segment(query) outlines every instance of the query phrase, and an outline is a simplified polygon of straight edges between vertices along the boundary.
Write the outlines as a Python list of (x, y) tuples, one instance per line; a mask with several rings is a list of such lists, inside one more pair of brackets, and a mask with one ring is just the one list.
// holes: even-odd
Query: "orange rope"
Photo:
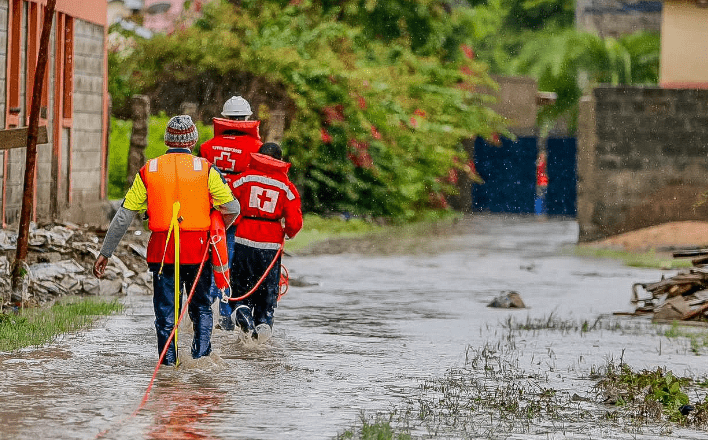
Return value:
[(283, 249), (283, 244), (280, 244), (275, 256), (268, 267), (264, 273), (258, 281), (251, 290), (250, 290), (245, 294), (239, 297), (233, 298), (228, 298), (229, 301), (239, 301), (244, 299), (248, 297), (254, 293), (262, 283), (271, 270), (281, 254)]

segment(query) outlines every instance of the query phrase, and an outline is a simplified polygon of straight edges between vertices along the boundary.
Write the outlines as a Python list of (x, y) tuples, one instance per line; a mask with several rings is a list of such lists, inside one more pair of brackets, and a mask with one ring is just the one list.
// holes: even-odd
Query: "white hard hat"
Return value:
[(225, 102), (221, 115), (225, 117), (232, 116), (248, 116), (252, 115), (251, 107), (247, 100), (240, 96), (233, 96)]

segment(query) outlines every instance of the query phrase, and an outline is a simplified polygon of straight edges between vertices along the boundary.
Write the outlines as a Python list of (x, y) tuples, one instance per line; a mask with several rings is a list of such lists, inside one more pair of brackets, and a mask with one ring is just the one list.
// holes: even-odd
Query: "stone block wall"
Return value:
[(658, 0), (576, 0), (575, 10), (576, 27), (583, 31), (594, 33), (602, 37), (617, 37), (639, 31), (646, 31), (659, 32), (661, 26), (662, 10), (662, 2)]
[(580, 241), (587, 241), (670, 221), (708, 219), (708, 204), (697, 206), (703, 192), (708, 191), (708, 90), (663, 89), (656, 87), (599, 87), (581, 102), (578, 139), (578, 220), (580, 228)]

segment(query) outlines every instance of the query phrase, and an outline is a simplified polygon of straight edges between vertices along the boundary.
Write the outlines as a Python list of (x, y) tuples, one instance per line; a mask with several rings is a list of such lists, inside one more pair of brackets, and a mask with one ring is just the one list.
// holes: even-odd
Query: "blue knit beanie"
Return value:
[(167, 146), (171, 148), (185, 148), (192, 149), (198, 140), (198, 132), (196, 127), (189, 115), (180, 115), (171, 118), (167, 126), (164, 137), (164, 141)]

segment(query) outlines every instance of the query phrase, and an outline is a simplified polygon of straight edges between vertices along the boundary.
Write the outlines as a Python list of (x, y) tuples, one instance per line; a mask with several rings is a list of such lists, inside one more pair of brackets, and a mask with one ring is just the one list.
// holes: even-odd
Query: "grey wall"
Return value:
[(615, 37), (644, 30), (648, 31), (659, 32), (661, 25), (661, 15), (662, 3), (658, 0), (629, 0), (625, 1), (615, 0), (577, 0), (575, 9), (576, 27), (581, 30), (594, 33), (603, 37)]
[(684, 90), (649, 87), (599, 87), (581, 103), (578, 139), (578, 220), (580, 228), (580, 240), (585, 241), (670, 221), (708, 219), (708, 205), (696, 206), (703, 192), (708, 190), (708, 90)]

